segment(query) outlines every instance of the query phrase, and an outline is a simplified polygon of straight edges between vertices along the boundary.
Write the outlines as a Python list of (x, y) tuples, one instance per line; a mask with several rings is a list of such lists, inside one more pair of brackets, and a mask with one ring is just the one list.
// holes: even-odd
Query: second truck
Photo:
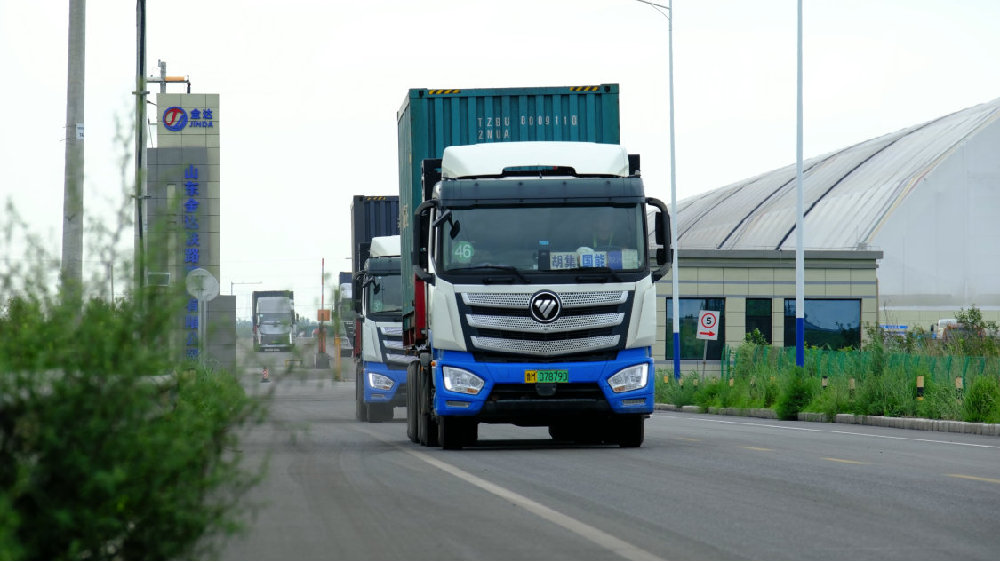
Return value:
[(401, 330), (400, 245), (398, 217), (399, 211), (398, 196), (380, 196), (354, 195), (351, 208), (352, 240), (352, 265), (351, 286), (353, 327), (347, 330), (353, 334), (352, 351), (355, 368), (355, 387), (356, 419), (365, 422), (380, 422), (392, 419), (395, 407), (405, 405), (406, 388), (405, 384), (406, 364), (411, 359), (403, 354)]
[(395, 406), (406, 406), (406, 366), (412, 359), (404, 354), (401, 323), (402, 303), (400, 276), (400, 236), (376, 237), (371, 240), (370, 255), (358, 277), (360, 312), (355, 358), (356, 378), (356, 416), (359, 421), (379, 422), (392, 420)]

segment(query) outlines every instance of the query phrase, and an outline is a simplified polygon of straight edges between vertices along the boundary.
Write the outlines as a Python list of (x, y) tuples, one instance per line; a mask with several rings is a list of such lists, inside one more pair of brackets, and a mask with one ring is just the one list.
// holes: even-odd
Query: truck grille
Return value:
[(379, 332), (383, 361), (390, 367), (396, 369), (405, 369), (406, 365), (414, 358), (404, 354), (404, 348), (402, 338), (402, 327), (380, 327)]
[(469, 348), (473, 353), (497, 355), (497, 360), (503, 360), (504, 356), (529, 356), (537, 359), (560, 358), (570, 355), (612, 353), (623, 347), (631, 308), (631, 293), (623, 291), (574, 292), (557, 293), (562, 305), (561, 316), (551, 323), (540, 323), (530, 315), (529, 302), (534, 293), (462, 293), (458, 295), (458, 305)]

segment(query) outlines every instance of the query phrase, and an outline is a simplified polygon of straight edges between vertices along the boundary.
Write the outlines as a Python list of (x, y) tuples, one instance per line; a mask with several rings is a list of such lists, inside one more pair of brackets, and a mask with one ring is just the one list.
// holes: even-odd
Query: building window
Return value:
[(769, 345), (773, 342), (772, 335), (772, 299), (768, 298), (748, 298), (746, 301), (746, 309), (745, 324), (747, 333), (752, 333), (754, 329), (759, 330)]
[[(707, 359), (717, 360), (721, 359), (723, 345), (725, 341), (724, 298), (681, 298), (679, 303), (680, 319), (680, 331), (681, 359), (702, 359), (706, 352), (705, 344), (707, 341)], [(699, 311), (710, 311), (719, 312), (718, 335), (716, 340), (704, 340), (696, 338), (699, 316)], [(667, 316), (666, 327), (667, 335), (666, 340), (666, 359), (672, 360), (674, 356), (673, 343), (673, 306), (672, 301), (669, 297), (666, 301)]]
[[(804, 345), (834, 350), (850, 347), (857, 349), (861, 346), (861, 301), (857, 299), (805, 299), (804, 324)], [(796, 299), (784, 299), (784, 346), (789, 347), (796, 346)]]

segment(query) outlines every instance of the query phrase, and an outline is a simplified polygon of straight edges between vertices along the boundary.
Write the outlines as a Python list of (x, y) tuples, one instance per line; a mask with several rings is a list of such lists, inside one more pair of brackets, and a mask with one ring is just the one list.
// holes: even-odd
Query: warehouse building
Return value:
[[(1000, 99), (998, 99), (803, 162), (806, 343), (834, 348), (860, 343), (866, 325), (880, 325), (894, 331), (911, 330), (918, 326), (928, 331), (963, 308), (978, 307), (987, 321), (1000, 319)], [(794, 345), (796, 185), (795, 164), (678, 202), (679, 292), (681, 298), (682, 360), (701, 360), (706, 349), (695, 333), (698, 310), (703, 307), (720, 312), (719, 341), (708, 345), (708, 359), (719, 359), (722, 345), (739, 346), (748, 330), (769, 328), (768, 340), (774, 345)], [(655, 352), (658, 362), (672, 359), (671, 275), (660, 281), (662, 341)]]

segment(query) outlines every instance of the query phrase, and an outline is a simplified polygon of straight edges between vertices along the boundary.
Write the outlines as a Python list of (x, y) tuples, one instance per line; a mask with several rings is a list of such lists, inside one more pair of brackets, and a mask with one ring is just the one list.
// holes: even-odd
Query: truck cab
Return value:
[[(414, 316), (407, 324), (406, 342), (420, 359), (410, 367), (411, 400), (408, 411), (408, 436), (420, 444), (458, 448), (476, 441), (478, 423), (510, 423), (523, 426), (547, 426), (553, 439), (634, 447), (642, 444), (644, 421), (653, 410), (654, 369), (651, 349), (656, 337), (656, 281), (666, 272), (668, 213), (662, 202), (645, 196), (637, 160), (617, 145), (576, 142), (510, 142), (447, 147), (440, 162), (425, 161), (425, 197), (415, 214), (415, 234), (411, 257), (416, 278)], [(647, 204), (656, 208), (654, 225), (647, 225)], [(648, 232), (654, 232), (659, 249), (649, 250)], [(440, 180), (426, 170), (440, 166)]]
[(356, 416), (359, 421), (380, 422), (392, 419), (394, 406), (406, 406), (406, 366), (412, 358), (406, 356), (403, 349), (401, 320), (402, 304), (400, 273), (400, 235), (373, 238), (370, 247), (370, 255), (359, 275), (360, 298), (356, 301), (361, 308), (358, 312), (359, 326), (355, 351), (356, 381)]

